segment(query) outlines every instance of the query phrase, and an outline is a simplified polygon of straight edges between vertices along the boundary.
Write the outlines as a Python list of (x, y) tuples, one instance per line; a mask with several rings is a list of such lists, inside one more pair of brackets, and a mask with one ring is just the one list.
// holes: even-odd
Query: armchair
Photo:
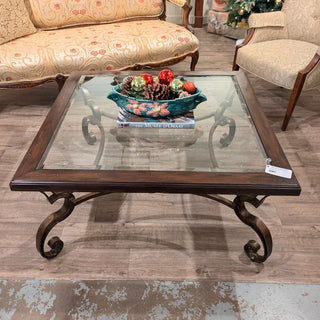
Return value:
[(281, 129), (284, 131), (287, 127), (296, 104), (302, 90), (307, 90), (320, 86), (320, 0), (286, 0), (281, 11), (264, 13), (252, 14), (249, 18), (249, 32), (244, 42), (236, 47), (233, 64), (233, 70), (238, 70), (239, 67), (267, 81), (279, 86), (292, 90), (286, 113), (283, 122)]

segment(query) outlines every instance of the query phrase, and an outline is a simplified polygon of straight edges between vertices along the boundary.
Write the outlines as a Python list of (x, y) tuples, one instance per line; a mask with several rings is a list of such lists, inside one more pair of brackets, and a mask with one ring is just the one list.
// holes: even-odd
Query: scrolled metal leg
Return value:
[(55, 212), (49, 215), (41, 224), (38, 229), (36, 237), (36, 247), (39, 252), (44, 258), (51, 259), (56, 257), (60, 253), (63, 248), (63, 241), (59, 237), (55, 236), (48, 241), (48, 246), (52, 249), (48, 251), (45, 251), (44, 248), (46, 238), (55, 225), (64, 220), (72, 213), (74, 207), (84, 202), (97, 197), (105, 195), (111, 192), (101, 192), (89, 193), (84, 195), (77, 198), (76, 199), (72, 193), (53, 193), (50, 197), (44, 192), (42, 192), (50, 203), (52, 204), (59, 199), (64, 199), (64, 202), (61, 208)]
[(228, 118), (226, 116), (226, 121), (225, 125), (228, 125), (229, 129), (228, 135), (227, 133), (223, 134), (223, 135), (220, 139), (220, 144), (224, 147), (225, 147), (229, 146), (233, 139), (235, 135), (236, 128), (236, 124), (234, 119)]
[(233, 201), (235, 206), (234, 208), (235, 212), (240, 220), (244, 223), (252, 228), (258, 235), (263, 245), (264, 251), (264, 255), (260, 255), (258, 252), (261, 246), (257, 241), (253, 240), (249, 240), (244, 247), (245, 252), (252, 261), (260, 263), (264, 262), (270, 255), (272, 251), (273, 244), (271, 234), (266, 226), (261, 219), (251, 214), (246, 208), (244, 202), (248, 202), (252, 204), (257, 207), (264, 201), (265, 197), (261, 200), (259, 200), (255, 197), (251, 196), (237, 196)]
[(82, 119), (82, 131), (85, 139), (89, 145), (95, 144), (97, 140), (96, 136), (92, 133), (89, 132), (89, 124), (97, 126), (100, 132), (100, 142), (98, 151), (96, 157), (94, 161), (94, 165), (98, 168), (104, 150), (105, 140), (105, 133), (104, 128), (101, 122), (101, 118), (106, 115), (100, 108), (100, 107), (96, 105), (94, 101), (91, 97), (89, 91), (85, 88), (81, 88), (81, 92), (82, 92), (85, 104), (91, 109), (92, 115), (87, 116)]
[(75, 197), (69, 193), (62, 193), (58, 194), (54, 194), (50, 197), (46, 196), (51, 204), (55, 202), (56, 200), (64, 198), (64, 202), (61, 208), (57, 211), (49, 215), (41, 224), (38, 229), (36, 237), (36, 245), (37, 249), (42, 256), (48, 259), (51, 259), (57, 256), (61, 251), (63, 247), (63, 242), (60, 238), (56, 236), (51, 238), (48, 242), (48, 244), (51, 250), (47, 251), (44, 250), (44, 246), (46, 238), (49, 233), (53, 228), (57, 224), (65, 219), (71, 214), (73, 210), (75, 205), (74, 201)]

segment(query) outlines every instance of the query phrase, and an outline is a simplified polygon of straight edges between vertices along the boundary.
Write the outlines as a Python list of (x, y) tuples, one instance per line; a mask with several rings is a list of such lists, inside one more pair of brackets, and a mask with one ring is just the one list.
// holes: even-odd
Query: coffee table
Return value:
[[(116, 83), (121, 81), (129, 73), (121, 72), (104, 74), (98, 73), (87, 74), (75, 73), (69, 77), (10, 183), (11, 189), (15, 191), (35, 191), (42, 192), (51, 204), (60, 199), (64, 200), (62, 207), (57, 211), (51, 214), (40, 224), (36, 237), (36, 247), (42, 256), (49, 259), (57, 256), (63, 248), (63, 241), (54, 235), (48, 242), (48, 248), (45, 247), (46, 238), (55, 225), (67, 218), (76, 206), (90, 199), (111, 193), (153, 193), (194, 194), (211, 199), (230, 207), (243, 222), (255, 231), (263, 246), (263, 254), (259, 253), (260, 246), (259, 241), (249, 240), (244, 249), (249, 258), (256, 262), (264, 262), (272, 253), (272, 238), (270, 232), (262, 220), (250, 213), (246, 207), (247, 202), (258, 208), (269, 195), (296, 196), (300, 194), (301, 189), (279, 144), (264, 114), (244, 73), (240, 72), (192, 72), (181, 75), (185, 80), (193, 81), (208, 98), (194, 109), (195, 128), (118, 128), (116, 124), (118, 109), (117, 105), (106, 97)], [(230, 201), (225, 195), (234, 195)], [(81, 196), (75, 196), (80, 191)]]

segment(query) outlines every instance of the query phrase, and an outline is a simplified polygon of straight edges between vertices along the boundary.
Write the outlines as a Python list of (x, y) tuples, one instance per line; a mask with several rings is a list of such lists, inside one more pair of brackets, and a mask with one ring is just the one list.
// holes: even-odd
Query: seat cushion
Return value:
[[(293, 89), (298, 72), (304, 69), (312, 59), (318, 49), (317, 45), (303, 41), (283, 39), (284, 40), (275, 40), (249, 44), (239, 49), (237, 57), (237, 64), (242, 68), (272, 83), (289, 89)], [(307, 80), (305, 84), (305, 89), (313, 87), (320, 84), (320, 83), (315, 84)]]
[(124, 22), (120, 23), (77, 27), (47, 31), (40, 31), (35, 34), (4, 44), (0, 48), (0, 81), (12, 81), (37, 80), (55, 76), (59, 74), (68, 75), (73, 71), (90, 71), (119, 70), (131, 67), (136, 64), (147, 65), (165, 63), (175, 58), (181, 58), (198, 50), (198, 40), (193, 34), (183, 27), (162, 20), (146, 20), (142, 21)]

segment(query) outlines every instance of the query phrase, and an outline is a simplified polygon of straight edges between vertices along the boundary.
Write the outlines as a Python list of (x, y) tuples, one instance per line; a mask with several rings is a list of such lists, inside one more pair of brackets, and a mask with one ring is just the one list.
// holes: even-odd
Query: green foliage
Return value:
[(234, 27), (235, 29), (240, 21), (248, 22), (248, 19), (251, 13), (259, 13), (275, 11), (281, 10), (284, 0), (228, 0), (230, 1), (224, 0), (226, 4), (225, 9), (229, 11), (229, 17), (227, 23), (229, 25), (234, 23)]

